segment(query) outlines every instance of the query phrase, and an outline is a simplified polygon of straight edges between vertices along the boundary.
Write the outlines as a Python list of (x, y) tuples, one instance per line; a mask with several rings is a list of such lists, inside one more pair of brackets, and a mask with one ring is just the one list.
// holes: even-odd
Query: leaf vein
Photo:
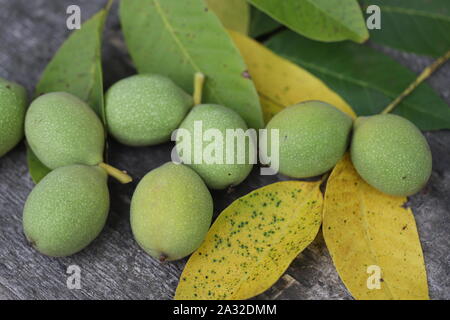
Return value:
[(450, 22), (450, 17), (444, 15), (433, 13), (424, 12), (419, 10), (414, 9), (410, 9), (398, 7), (388, 6), (382, 5), (382, 10), (385, 11), (395, 13), (399, 13), (407, 15), (419, 16), (434, 19), (440, 19), (445, 21)]
[[(313, 193), (316, 192), (316, 187), (313, 187), (304, 198), (304, 202), (302, 206), (303, 207), (299, 207), (299, 210), (295, 211), (292, 215), (298, 214), (301, 210), (307, 203), (308, 200)], [(239, 284), (239, 285), (235, 291), (232, 295), (232, 297), (235, 297), (239, 292), (244, 282), (250, 278), (251, 274), (249, 274), (240, 279)], [(276, 247), (277, 244), (281, 243), (283, 236), (284, 236), (288, 233), (289, 227), (288, 227), (284, 229), (284, 230), (278, 237), (276, 244), (272, 244), (273, 247)], [(255, 264), (260, 264), (262, 260), (263, 262), (269, 256), (270, 250), (266, 250), (266, 252), (257, 260)], [(305, 241), (309, 243), (310, 242), (315, 238), (313, 236), (312, 239), (305, 239)], [(289, 226), (291, 226), (294, 219), (293, 218), (289, 224)], [(314, 231), (318, 231), (318, 228), (317, 230), (315, 229)]]
[[(366, 241), (368, 247), (371, 255), (374, 259), (377, 266), (381, 267), (379, 261), (378, 256), (375, 250), (372, 248), (371, 243), (371, 239), (369, 227), (369, 224), (367, 220), (366, 207), (363, 194), (362, 193), (360, 188), (359, 191), (359, 196), (361, 205), (360, 208), (360, 212), (362, 219), (364, 228), (364, 234)], [(384, 281), (383, 284), (385, 284), (387, 291), (392, 298), (394, 298), (389, 285), (387, 281)]]
[[(365, 89), (369, 88), (375, 91), (377, 91), (394, 100), (399, 94), (389, 92), (377, 86), (371, 85), (370, 83), (352, 78), (347, 77), (335, 72), (320, 67), (314, 64), (303, 61), (300, 62), (300, 64), (308, 68), (324, 75), (327, 75), (334, 78), (342, 81), (346, 81), (350, 83), (361, 87)], [(406, 98), (402, 103), (413, 109), (418, 112), (428, 115), (440, 121), (443, 121), (440, 117), (432, 113), (428, 113), (421, 109), (419, 105), (414, 103), (409, 102)], [(292, 61), (296, 61), (295, 57), (285, 56)]]
[[(170, 23), (167, 17), (167, 15), (162, 8), (159, 0), (152, 0), (155, 5), (155, 7), (159, 14), (167, 30), (172, 37), (179, 48), (181, 52), (187, 59), (193, 67), (197, 72), (202, 72), (199, 66), (196, 64), (194, 60), (189, 53), (184, 47), (180, 39), (179, 38), (176, 34), (174, 29)], [(209, 86), (211, 93), (217, 100), (222, 102), (222, 100), (216, 93), (216, 92), (213, 87)]]
[(344, 29), (354, 36), (355, 36), (360, 39), (361, 39), (365, 38), (359, 34), (355, 31), (350, 28), (345, 24), (343, 24), (341, 19), (336, 18), (332, 15), (328, 15), (326, 10), (324, 10), (318, 6), (311, 0), (306, 0), (309, 4), (313, 6), (325, 16), (329, 18), (329, 19), (333, 21), (338, 25), (339, 25)]

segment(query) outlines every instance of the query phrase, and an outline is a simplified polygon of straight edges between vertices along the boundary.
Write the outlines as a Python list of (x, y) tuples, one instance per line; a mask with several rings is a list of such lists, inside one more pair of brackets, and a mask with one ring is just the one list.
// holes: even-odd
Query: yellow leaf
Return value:
[(250, 6), (246, 0), (205, 0), (208, 6), (217, 16), (221, 21), (223, 25), (227, 28), (244, 34), (248, 34), (250, 23)]
[(354, 118), (357, 117), (352, 109), (341, 97), (329, 88), (320, 80), (307, 71), (285, 59), (277, 55), (262, 45), (247, 36), (229, 30), (230, 34), (241, 53), (248, 67), (248, 70), (259, 94), (264, 114), (265, 122), (269, 121), (271, 117), (285, 107), (304, 101), (313, 100), (320, 100), (331, 104)]
[(323, 198), (319, 187), (321, 182), (284, 181), (272, 184), (256, 190), (234, 202), (222, 212), (210, 229), (203, 244), (190, 258), (183, 272), (174, 299), (246, 299), (258, 295), (272, 286), (282, 275), (298, 254), (314, 240), (321, 224), (321, 216), (323, 204)]
[[(323, 232), (326, 243), (337, 270), (343, 282), (354, 297), (360, 299), (428, 299), (427, 278), (421, 246), (412, 210), (405, 208), (406, 198), (390, 196), (382, 193), (371, 187), (361, 179), (355, 170), (347, 154), (342, 161), (333, 170), (328, 181), (325, 196), (323, 222)], [(381, 271), (381, 279), (375, 275)], [(376, 289), (377, 282), (381, 288)]]

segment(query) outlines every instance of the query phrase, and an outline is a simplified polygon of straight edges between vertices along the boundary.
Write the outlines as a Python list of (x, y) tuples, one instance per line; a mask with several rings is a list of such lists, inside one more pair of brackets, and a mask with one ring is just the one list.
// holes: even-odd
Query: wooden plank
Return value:
[[(88, 248), (71, 257), (55, 259), (42, 256), (28, 246), (23, 235), (21, 219), (23, 205), (33, 186), (27, 172), (24, 144), (22, 144), (0, 160), (0, 299), (171, 299), (186, 259), (178, 262), (162, 264), (146, 255), (133, 240), (129, 223), (129, 204), (134, 189), (140, 178), (150, 170), (170, 160), (171, 144), (148, 148), (128, 148), (112, 141), (109, 156), (111, 164), (130, 172), (136, 179), (132, 184), (124, 186), (111, 180), (110, 187), (112, 201), (110, 214), (104, 231)], [(70, 4), (77, 4), (81, 7), (83, 19), (89, 17), (103, 5), (102, 1), (52, 1), (0, 0), (0, 64), (0, 76), (23, 83), (31, 91), (52, 55), (69, 33), (65, 28), (65, 9)], [(429, 186), (422, 192), (412, 197), (410, 203), (415, 213), (423, 246), (427, 266), (431, 298), (450, 299), (450, 259), (449, 255), (450, 203), (450, 131), (442, 131), (427, 134), (434, 157), (434, 170)], [(272, 288), (257, 298), (264, 299), (347, 299), (351, 298), (336, 273), (320, 233), (314, 243), (297, 258), (284, 275)], [(115, 8), (109, 21), (105, 39), (104, 58), (106, 87), (119, 79), (134, 73), (124, 49)], [(236, 198), (269, 183), (288, 179), (281, 176), (261, 177), (255, 169), (250, 178), (231, 193), (213, 192), (216, 215)], [(450, 101), (450, 65), (446, 67), (431, 79), (431, 83), (449, 103)], [(429, 63), (429, 59), (386, 51), (416, 71)], [(81, 267), (81, 289), (68, 289), (66, 283), (68, 275), (66, 271), (71, 264)]]

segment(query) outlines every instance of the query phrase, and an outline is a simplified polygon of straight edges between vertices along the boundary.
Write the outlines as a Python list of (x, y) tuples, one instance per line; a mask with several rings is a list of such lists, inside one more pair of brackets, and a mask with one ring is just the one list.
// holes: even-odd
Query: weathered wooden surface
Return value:
[[(130, 198), (139, 179), (148, 171), (170, 160), (171, 144), (148, 148), (127, 148), (112, 141), (110, 151), (110, 162), (117, 167), (128, 170), (136, 178), (132, 184), (124, 186), (111, 180), (112, 208), (106, 227), (99, 237), (86, 249), (72, 257), (56, 259), (42, 256), (28, 246), (23, 236), (21, 220), (23, 204), (33, 185), (27, 172), (24, 143), (0, 160), (0, 299), (170, 299), (173, 295), (181, 272), (186, 260), (173, 263), (162, 264), (146, 255), (133, 240), (129, 224), (129, 208)], [(31, 92), (47, 62), (69, 33), (65, 26), (65, 10), (69, 4), (81, 5), (83, 20), (97, 11), (105, 2), (98, 0), (71, 1), (65, 0), (0, 0), (0, 76), (22, 83)], [(431, 297), (435, 299), (450, 299), (450, 293), (450, 131), (426, 133), (434, 156), (434, 170), (428, 186), (419, 194), (411, 197), (410, 203), (415, 213), (425, 256)], [(352, 299), (336, 274), (320, 233), (315, 242), (296, 259), (283, 278), (259, 299)], [(105, 37), (104, 62), (106, 86), (134, 72), (123, 50), (116, 11), (112, 11)], [(253, 189), (285, 178), (279, 177), (261, 177), (254, 171), (250, 178), (232, 193), (214, 192), (216, 215), (234, 199)], [(450, 103), (450, 64), (432, 77), (430, 82), (445, 100)], [(74, 263), (82, 269), (82, 289), (69, 291), (66, 286), (66, 268)], [(429, 63), (430, 59), (388, 51), (394, 57), (417, 72)]]

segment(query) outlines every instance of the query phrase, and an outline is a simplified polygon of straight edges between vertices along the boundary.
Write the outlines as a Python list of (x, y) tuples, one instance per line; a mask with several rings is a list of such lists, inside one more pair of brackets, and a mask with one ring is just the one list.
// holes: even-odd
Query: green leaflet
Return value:
[(39, 95), (50, 92), (61, 91), (72, 93), (88, 103), (101, 118), (104, 119), (103, 92), (101, 61), (101, 38), (105, 17), (106, 19), (107, 9), (103, 9), (82, 25), (81, 29), (72, 33), (59, 49), (44, 71), (36, 88), (36, 94)]
[(294, 31), (311, 39), (327, 42), (350, 40), (361, 43), (368, 39), (369, 34), (366, 28), (361, 10), (356, 0), (285, 0), (281, 1), (265, 0), (247, 0), (252, 4), (270, 16), (288, 27)]
[(52, 171), (47, 167), (39, 160), (35, 154), (27, 144), (27, 161), (29, 169), (30, 174), (33, 181), (37, 184), (41, 180), (49, 173)]
[(266, 34), (274, 31), (278, 28), (283, 26), (263, 12), (252, 6), (251, 9), (251, 15), (249, 31), (249, 35), (254, 38), (256, 38)]
[[(88, 103), (104, 122), (105, 117), (103, 93), (103, 80), (101, 62), (101, 42), (104, 23), (112, 2), (113, 1), (109, 1), (107, 6), (83, 24), (81, 29), (74, 31), (59, 49), (44, 71), (36, 88), (36, 96), (46, 93), (62, 91), (72, 93)], [(29, 147), (27, 155), (30, 175), (35, 183), (39, 182), (50, 170), (42, 164)]]
[(262, 112), (256, 90), (247, 72), (247, 67), (227, 32), (213, 12), (207, 9), (206, 4), (203, 0), (122, 0), (120, 7), (120, 17), (124, 36), (132, 58), (137, 68), (140, 73), (156, 73), (165, 75), (171, 78), (186, 91), (193, 93), (193, 77), (195, 72), (203, 72), (207, 78), (205, 84), (203, 99), (204, 103), (217, 103), (231, 108), (240, 114), (250, 127), (259, 128), (264, 126)]
[(450, 49), (450, 2), (447, 0), (438, 0), (426, 1), (426, 3), (422, 0), (360, 0), (365, 12), (368, 5), (378, 5), (381, 10), (381, 29), (370, 30), (371, 41), (405, 51), (429, 56), (438, 57), (442, 55)]
[[(348, 42), (343, 43), (327, 44), (309, 40), (290, 31), (286, 31), (276, 35), (268, 41), (268, 46), (277, 53), (305, 68), (322, 80), (350, 104), (358, 115), (370, 115), (379, 113), (407, 87), (418, 76), (389, 57), (368, 47), (358, 45)], [(412, 94), (406, 98), (394, 109), (393, 113), (401, 115), (412, 121), (422, 130), (434, 130), (450, 128), (450, 107), (426, 84), (421, 84)]]

